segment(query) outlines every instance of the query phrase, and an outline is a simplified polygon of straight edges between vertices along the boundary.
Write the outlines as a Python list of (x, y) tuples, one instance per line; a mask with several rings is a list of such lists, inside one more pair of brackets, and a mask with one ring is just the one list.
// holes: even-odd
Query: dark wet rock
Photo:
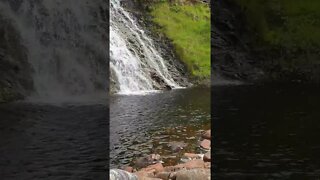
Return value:
[(28, 61), (28, 57), (26, 48), (23, 44), (23, 42), (19, 32), (14, 23), (4, 12), (0, 11), (0, 102), (7, 102), (15, 100), (20, 99), (30, 94), (33, 89), (32, 70), (31, 66)]
[(211, 149), (211, 141), (206, 139), (205, 138), (202, 142), (201, 140), (200, 147), (201, 147), (207, 150)]
[(245, 36), (247, 31), (244, 20), (244, 18), (240, 11), (225, 1), (212, 1), (213, 12), (215, 12), (215, 16), (213, 16), (213, 25), (211, 31), (212, 35), (211, 41), (215, 43), (211, 43), (212, 52), (214, 59), (212, 66), (212, 71), (219, 75), (211, 76), (213, 81), (218, 81), (221, 79), (229, 80), (252, 81), (260, 80), (263, 78), (264, 74), (259, 66), (257, 58), (253, 54), (248, 47), (246, 39), (252, 39)]
[(206, 131), (202, 134), (202, 138), (207, 139), (209, 139), (210, 141), (211, 137), (211, 130), (208, 130)]
[(209, 151), (205, 154), (204, 155), (203, 160), (206, 162), (211, 162), (211, 151)]
[(168, 85), (165, 85), (164, 89), (167, 90), (172, 90), (172, 87)]
[(176, 180), (210, 180), (210, 170), (208, 169), (193, 169), (191, 170), (182, 170), (176, 173)]
[(173, 152), (178, 152), (185, 148), (187, 145), (187, 143), (181, 142), (173, 141), (168, 143), (168, 147), (170, 147)]

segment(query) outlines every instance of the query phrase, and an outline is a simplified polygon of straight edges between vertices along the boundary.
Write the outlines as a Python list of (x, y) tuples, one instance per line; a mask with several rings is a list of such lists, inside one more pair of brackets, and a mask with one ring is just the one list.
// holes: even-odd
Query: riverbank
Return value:
[[(169, 166), (163, 166), (161, 162), (161, 156), (157, 154), (153, 154), (140, 158), (135, 161), (135, 166), (133, 167), (127, 166), (122, 169), (137, 176), (139, 180), (148, 179), (155, 179), (170, 180), (168, 179), (186, 180), (190, 179), (201, 180), (210, 179), (211, 157), (211, 129), (203, 132), (201, 136), (201, 140), (198, 146), (203, 150), (207, 152), (203, 154), (197, 154), (196, 152), (188, 153), (184, 153), (182, 161), (184, 162), (175, 165)], [(178, 146), (174, 148), (183, 148)], [(134, 167), (140, 167), (138, 169)]]
[(228, 79), (258, 83), (271, 82), (297, 82), (320, 83), (319, 48), (319, 23), (317, 20), (320, 15), (316, 8), (320, 5), (319, 1), (310, 0), (305, 3), (297, 3), (289, 1), (277, 2), (237, 0), (229, 0), (227, 1), (213, 1), (213, 13), (212, 46), (213, 60), (212, 71), (215, 72)]

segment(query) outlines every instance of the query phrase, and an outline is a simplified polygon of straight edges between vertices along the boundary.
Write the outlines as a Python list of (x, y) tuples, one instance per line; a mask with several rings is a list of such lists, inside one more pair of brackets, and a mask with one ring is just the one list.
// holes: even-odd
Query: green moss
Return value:
[(151, 13), (153, 17), (153, 21), (157, 24), (161, 26), (158, 32), (164, 33), (168, 38), (172, 40), (174, 46), (178, 56), (187, 66), (192, 76), (199, 78), (208, 78), (210, 75), (210, 28), (210, 9), (207, 5), (198, 3), (192, 4), (171, 4), (166, 1), (153, 5)]
[(13, 99), (14, 98), (12, 94), (9, 89), (5, 88), (0, 88), (0, 103), (8, 102), (9, 101)]

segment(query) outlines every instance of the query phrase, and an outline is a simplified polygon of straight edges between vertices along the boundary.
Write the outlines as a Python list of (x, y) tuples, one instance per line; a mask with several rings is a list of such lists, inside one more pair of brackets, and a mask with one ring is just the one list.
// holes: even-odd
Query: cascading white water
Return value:
[(52, 98), (59, 98), (63, 99), (72, 96), (94, 94), (100, 90), (106, 92), (107, 86), (107, 41), (101, 37), (108, 33), (106, 28), (99, 26), (103, 23), (100, 12), (103, 6), (107, 6), (107, 3), (102, 0), (93, 1), (81, 0), (74, 1), (68, 0), (40, 0), (0, 1), (0, 9), (2, 16), (9, 19), (14, 26), (21, 37), (21, 42), (26, 48), (28, 56), (28, 60), (33, 69), (33, 81), (35, 92), (34, 96), (41, 99)]
[(181, 87), (173, 79), (173, 78), (169, 71), (166, 63), (154, 46), (153, 42), (137, 24), (129, 13), (122, 7), (121, 8), (120, 0), (110, 0), (110, 67), (118, 87), (118, 92), (126, 94), (154, 90), (158, 82), (151, 76), (155, 76), (163, 81), (167, 85), (173, 88)]

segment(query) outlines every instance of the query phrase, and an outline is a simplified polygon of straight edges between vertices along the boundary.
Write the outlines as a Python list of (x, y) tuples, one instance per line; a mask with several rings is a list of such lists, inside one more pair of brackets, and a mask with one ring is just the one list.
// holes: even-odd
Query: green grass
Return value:
[(167, 36), (172, 41), (175, 48), (176, 52), (179, 57), (187, 66), (189, 71), (194, 77), (201, 78), (206, 78), (210, 77), (210, 47), (210, 9), (207, 5), (198, 3), (194, 4), (178, 4), (174, 5), (164, 1), (165, 2), (158, 3), (153, 6), (151, 13), (153, 17), (153, 21), (161, 27), (159, 31)]
[(248, 22), (251, 28), (258, 33), (259, 39), (265, 43), (290, 49), (294, 49), (298, 48), (303, 49), (308, 49), (320, 46), (320, 0), (230, 0), (241, 6), (245, 13)]

